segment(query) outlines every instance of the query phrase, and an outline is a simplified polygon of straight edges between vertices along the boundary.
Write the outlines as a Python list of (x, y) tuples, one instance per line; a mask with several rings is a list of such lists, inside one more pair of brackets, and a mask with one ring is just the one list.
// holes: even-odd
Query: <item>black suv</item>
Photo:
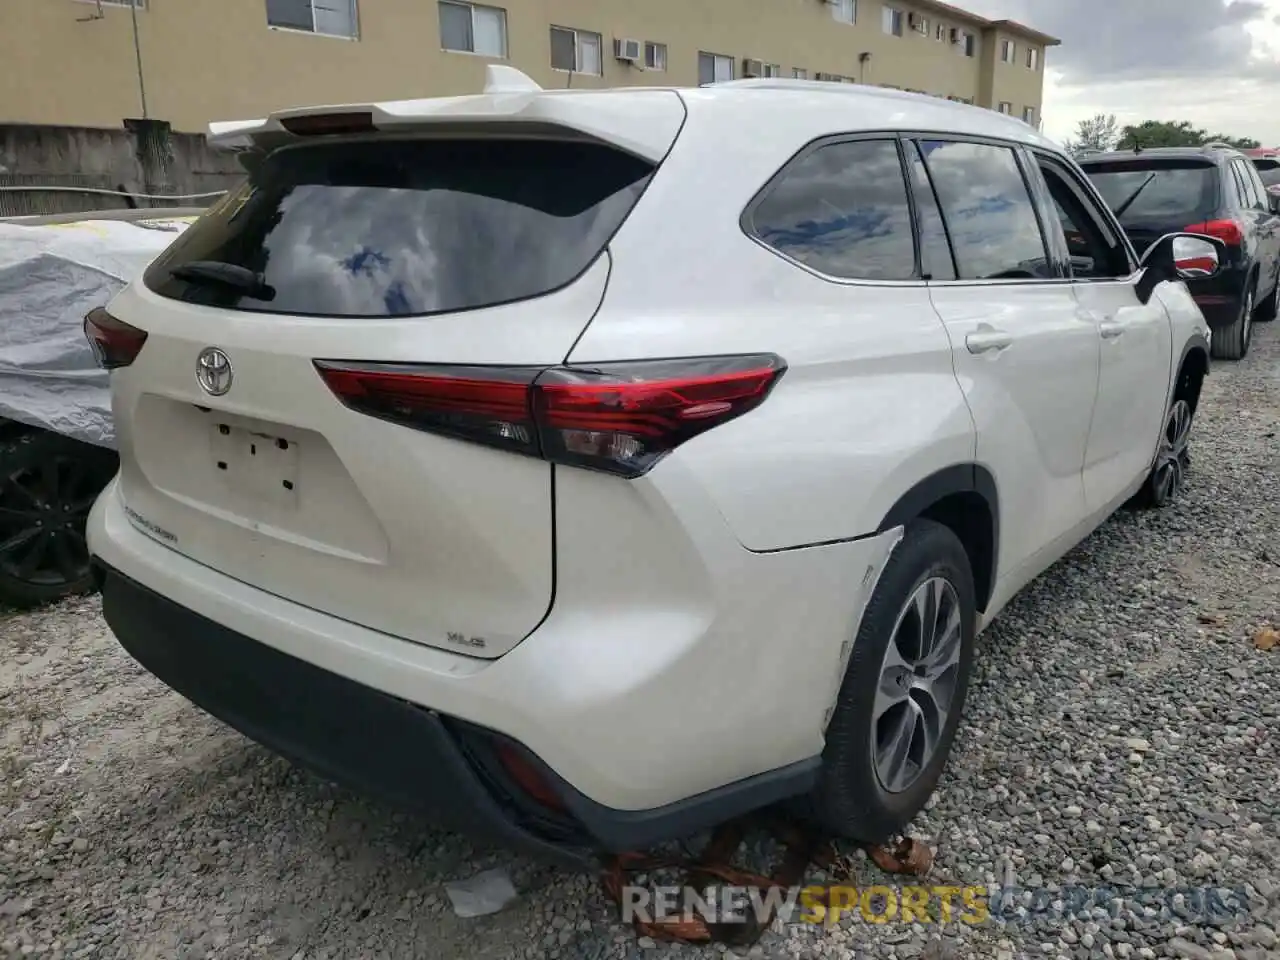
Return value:
[(1217, 237), (1227, 244), (1228, 256), (1217, 275), (1186, 282), (1212, 330), (1212, 356), (1236, 360), (1248, 353), (1253, 320), (1274, 320), (1280, 303), (1280, 196), (1270, 196), (1249, 157), (1228, 146), (1211, 145), (1203, 147), (1163, 148), (1091, 154), (1078, 161), (1110, 206), (1139, 254), (1167, 232), (1192, 232)]

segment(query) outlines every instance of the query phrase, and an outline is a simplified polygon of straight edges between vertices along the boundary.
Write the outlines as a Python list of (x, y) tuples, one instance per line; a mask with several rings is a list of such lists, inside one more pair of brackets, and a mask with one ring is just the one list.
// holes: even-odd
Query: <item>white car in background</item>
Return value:
[[(1205, 323), (1179, 276), (1217, 268), (1219, 240), (1168, 236), (1138, 258), (1089, 182), (1061, 150), (1018, 119), (897, 90), (761, 79), (696, 88), (542, 91), (516, 72), (491, 68), (491, 87), (477, 96), (293, 110), (216, 131), (252, 152), (250, 184), (203, 217), (85, 327), (112, 376), (122, 469), (95, 506), (89, 531), (111, 629), (143, 666), (212, 714), (297, 762), (462, 827), (570, 858), (650, 846), (775, 801), (800, 797), (828, 831), (875, 842), (904, 827), (936, 787), (961, 716), (977, 634), (1023, 586), (1133, 497), (1161, 505), (1181, 487), (1192, 420), (1209, 360)], [(1069, 257), (1063, 223), (1087, 240), (1092, 258)]]

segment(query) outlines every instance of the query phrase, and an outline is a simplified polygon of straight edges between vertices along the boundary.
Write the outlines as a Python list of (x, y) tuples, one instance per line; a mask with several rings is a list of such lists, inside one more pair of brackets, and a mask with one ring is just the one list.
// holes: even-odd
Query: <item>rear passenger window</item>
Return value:
[(914, 243), (907, 189), (895, 140), (866, 140), (832, 143), (813, 150), (791, 163), (748, 214), (747, 231), (772, 248), (803, 265), (828, 276), (848, 279), (905, 280), (916, 276)]
[(1050, 279), (1056, 276), (1047, 254), (1035, 208), (1012, 149), (985, 144), (931, 140), (920, 143), (948, 229), (960, 279), (981, 280), (1008, 279)]

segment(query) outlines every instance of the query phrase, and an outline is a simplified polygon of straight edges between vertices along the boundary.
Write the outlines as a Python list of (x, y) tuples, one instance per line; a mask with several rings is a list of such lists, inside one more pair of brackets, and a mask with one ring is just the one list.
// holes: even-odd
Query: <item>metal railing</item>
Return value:
[(206, 207), (225, 194), (227, 190), (216, 190), (193, 193), (166, 192), (152, 193), (132, 191), (120, 186), (114, 187), (73, 181), (96, 179), (87, 177), (66, 178), (59, 182), (37, 182), (35, 178), (0, 175), (0, 218), (26, 217), (68, 213), (80, 213), (157, 207)]

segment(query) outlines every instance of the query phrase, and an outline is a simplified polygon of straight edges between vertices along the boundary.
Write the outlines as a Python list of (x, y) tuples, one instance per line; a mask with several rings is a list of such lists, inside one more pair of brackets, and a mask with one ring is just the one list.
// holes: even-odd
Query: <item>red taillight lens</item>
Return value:
[(517, 748), (505, 743), (496, 743), (495, 750), (498, 760), (517, 786), (531, 798), (542, 805), (554, 811), (564, 811), (563, 801), (544, 777), (528, 759)]
[(786, 367), (780, 357), (767, 354), (540, 368), (439, 367), (316, 361), (317, 370), (340, 400), (351, 409), (413, 427), (544, 458), (553, 462), (633, 477), (642, 475), (669, 451), (697, 435), (744, 414), (762, 403)]
[(128, 366), (136, 359), (147, 339), (147, 333), (122, 321), (108, 313), (104, 308), (98, 307), (87, 313), (84, 322), (84, 331), (99, 365), (107, 370)]
[(1221, 240), (1229, 246), (1238, 246), (1243, 244), (1243, 231), (1239, 223), (1230, 219), (1224, 219), (1204, 222), (1185, 227), (1185, 232), (1201, 234), (1217, 238)]

